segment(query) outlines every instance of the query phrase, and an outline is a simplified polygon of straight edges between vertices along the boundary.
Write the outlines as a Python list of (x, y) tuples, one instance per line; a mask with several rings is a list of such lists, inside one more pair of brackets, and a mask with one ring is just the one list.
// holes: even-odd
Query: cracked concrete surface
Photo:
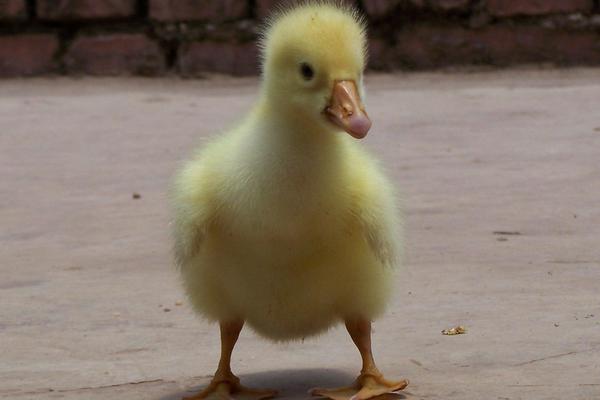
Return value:
[[(381, 368), (392, 378), (407, 377), (412, 381), (404, 395), (410, 399), (600, 399), (600, 69), (546, 70), (523, 69), (498, 72), (369, 76), (368, 106), (375, 125), (365, 144), (382, 159), (403, 194), (406, 213), (408, 263), (397, 275), (397, 294), (386, 316), (375, 323), (374, 348)], [(195, 145), (230, 125), (251, 103), (256, 90), (256, 81), (219, 78), (202, 81), (123, 79), (65, 79), (1, 80), (0, 94), (0, 399), (140, 399), (175, 400), (207, 383), (217, 363), (219, 344), (216, 328), (197, 319), (187, 305), (171, 264), (166, 190), (173, 172)], [(346, 384), (360, 368), (358, 356), (342, 328), (300, 343), (272, 344), (245, 330), (234, 355), (234, 368), (247, 384), (280, 388), (283, 398), (303, 399), (309, 387)], [(444, 336), (439, 331), (461, 324), (469, 328), (466, 335)]]

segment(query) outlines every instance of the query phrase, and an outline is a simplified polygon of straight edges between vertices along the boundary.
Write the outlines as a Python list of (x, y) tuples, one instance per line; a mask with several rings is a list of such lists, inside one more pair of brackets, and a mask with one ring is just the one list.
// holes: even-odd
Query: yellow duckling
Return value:
[(399, 224), (392, 187), (369, 155), (362, 150), (356, 139), (366, 136), (371, 124), (361, 100), (363, 96), (362, 76), (365, 63), (365, 26), (355, 10), (328, 2), (309, 2), (281, 12), (269, 23), (262, 42), (263, 72), (261, 92), (256, 105), (237, 127), (209, 144), (179, 172), (174, 189), (176, 256), (186, 290), (195, 309), (203, 316), (220, 324), (222, 347), (221, 359), (211, 385), (192, 399), (217, 398), (267, 398), (275, 395), (274, 391), (249, 389), (242, 386), (230, 368), (231, 353), (245, 322), (262, 336), (277, 341), (297, 339), (320, 333), (343, 321), (363, 360), (362, 373), (352, 386), (332, 390), (314, 389), (311, 394), (338, 399), (363, 399), (403, 389), (408, 381), (391, 382), (385, 379), (376, 367), (371, 351), (371, 320), (382, 313), (391, 292), (392, 272), (397, 251), (396, 230)]

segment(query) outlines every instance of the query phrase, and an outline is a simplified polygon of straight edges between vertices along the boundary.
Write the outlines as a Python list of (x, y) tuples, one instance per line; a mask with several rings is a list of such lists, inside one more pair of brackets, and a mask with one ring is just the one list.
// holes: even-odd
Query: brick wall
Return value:
[[(173, 73), (193, 77), (212, 72), (240, 75), (257, 74), (257, 53), (254, 44), (259, 23), (278, 0), (0, 0), (0, 76), (26, 76), (47, 74), (96, 75), (133, 75), (156, 76)], [(382, 70), (405, 69), (431, 69), (456, 65), (481, 65), (504, 66), (522, 63), (551, 63), (559, 65), (600, 65), (600, 0), (354, 0), (355, 4), (365, 12), (370, 22), (371, 68)]]

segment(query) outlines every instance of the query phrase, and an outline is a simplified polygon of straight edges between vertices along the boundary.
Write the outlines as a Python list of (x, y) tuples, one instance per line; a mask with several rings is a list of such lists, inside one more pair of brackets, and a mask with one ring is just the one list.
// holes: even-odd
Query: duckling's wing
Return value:
[(393, 209), (386, 210), (382, 209), (363, 209), (355, 214), (358, 219), (361, 232), (366, 242), (376, 258), (385, 266), (391, 267), (395, 266), (399, 255), (398, 253), (399, 231), (398, 227), (399, 222), (395, 212)]
[(378, 260), (385, 266), (393, 267), (397, 260), (396, 248), (390, 236), (386, 231), (387, 229), (383, 227), (371, 224), (364, 224), (364, 236), (370, 248)]
[(360, 232), (368, 246), (375, 256), (383, 265), (391, 267), (395, 266), (401, 255), (401, 220), (398, 205), (398, 200), (390, 182), (386, 179), (384, 175), (375, 170), (369, 171), (368, 164), (363, 163), (361, 173), (356, 175), (352, 181), (354, 185), (352, 200), (351, 213)]
[(172, 203), (174, 210), (173, 231), (175, 242), (174, 247), (175, 259), (178, 266), (182, 267), (200, 251), (208, 230), (215, 218), (216, 208), (212, 200), (215, 189), (214, 184), (210, 178), (211, 174), (200, 160), (194, 160), (187, 165), (178, 173), (172, 192)]
[(174, 250), (175, 260), (178, 267), (182, 267), (192, 258), (197, 255), (203, 242), (207, 230), (208, 222), (206, 218), (190, 218), (191, 215), (180, 209), (173, 223), (174, 239), (175, 237)]

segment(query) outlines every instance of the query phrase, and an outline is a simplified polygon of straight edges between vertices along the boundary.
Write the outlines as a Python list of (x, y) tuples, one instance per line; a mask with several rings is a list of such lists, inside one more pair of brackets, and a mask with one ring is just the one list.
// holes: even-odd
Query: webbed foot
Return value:
[(236, 376), (232, 375), (223, 379), (215, 378), (208, 386), (199, 393), (193, 396), (184, 398), (183, 400), (199, 400), (203, 399), (212, 400), (259, 400), (268, 399), (276, 396), (278, 391), (265, 389), (266, 390), (248, 388), (240, 384), (240, 380)]
[(308, 393), (313, 396), (325, 397), (334, 400), (366, 400), (375, 397), (387, 394), (394, 394), (398, 391), (404, 389), (408, 384), (408, 380), (390, 381), (386, 379), (380, 374), (370, 374), (364, 373), (357, 378), (353, 385), (346, 387), (331, 389), (315, 388)]

